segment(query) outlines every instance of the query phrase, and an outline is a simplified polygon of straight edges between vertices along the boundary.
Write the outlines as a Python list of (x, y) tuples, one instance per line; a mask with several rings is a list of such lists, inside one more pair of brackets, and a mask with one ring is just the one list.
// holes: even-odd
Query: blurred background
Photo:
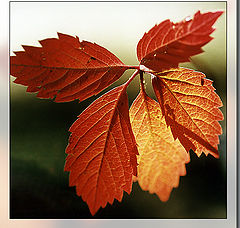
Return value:
[[(25, 93), (26, 87), (12, 83), (15, 78), (11, 77), (10, 90), (10, 218), (78, 219), (83, 218), (113, 219), (122, 218), (157, 218), (161, 219), (194, 218), (226, 218), (227, 214), (226, 127), (226, 15), (226, 2), (100, 2), (10, 2), (10, 56), (15, 51), (23, 50), (20, 45), (30, 45), (39, 46), (38, 40), (57, 36), (57, 32), (80, 36), (80, 40), (86, 40), (97, 43), (112, 52), (127, 65), (138, 65), (136, 54), (136, 46), (143, 34), (156, 24), (166, 19), (177, 22), (188, 16), (192, 16), (198, 9), (202, 12), (224, 10), (225, 12), (214, 25), (216, 31), (211, 35), (215, 38), (203, 48), (205, 52), (192, 58), (192, 62), (180, 65), (206, 73), (207, 78), (213, 80), (213, 84), (224, 105), (221, 109), (224, 114), (225, 120), (221, 122), (223, 133), (220, 137), (219, 154), (219, 159), (203, 155), (199, 158), (192, 152), (190, 152), (191, 162), (186, 165), (187, 175), (180, 178), (179, 188), (173, 190), (168, 202), (162, 203), (156, 195), (141, 190), (138, 183), (134, 183), (131, 195), (125, 193), (121, 203), (115, 200), (113, 204), (99, 210), (96, 215), (92, 217), (85, 202), (75, 194), (75, 188), (68, 186), (68, 173), (63, 171), (65, 160), (65, 149), (67, 145), (69, 134), (68, 130), (79, 114), (98, 97), (110, 89), (125, 82), (133, 71), (128, 71), (115, 83), (96, 97), (92, 97), (80, 103), (76, 101), (68, 103), (55, 103), (50, 100), (37, 99), (34, 94)], [(129, 104), (135, 99), (139, 90), (139, 81), (137, 77), (128, 87)], [(145, 75), (148, 95), (154, 97), (149, 76)]]

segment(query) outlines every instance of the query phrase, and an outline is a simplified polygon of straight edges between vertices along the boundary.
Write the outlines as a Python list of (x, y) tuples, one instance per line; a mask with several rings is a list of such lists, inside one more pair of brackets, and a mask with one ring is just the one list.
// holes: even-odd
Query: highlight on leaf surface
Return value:
[(141, 64), (155, 71), (160, 71), (169, 69), (177, 67), (179, 63), (184, 62), (190, 61), (190, 57), (204, 51), (200, 48), (212, 40), (211, 33), (215, 30), (212, 26), (218, 18), (218, 17), (222, 15), (222, 11), (202, 13), (201, 14), (199, 10), (192, 18), (193, 19), (187, 18), (182, 21), (178, 23), (174, 23), (169, 20), (166, 20), (159, 24), (154, 26), (149, 32), (145, 33), (141, 40), (139, 42), (137, 46), (137, 56), (140, 63)]
[(138, 162), (138, 175), (136, 179), (143, 190), (147, 190), (151, 193), (156, 193), (163, 202), (168, 200), (173, 187), (176, 188), (179, 184), (179, 177), (186, 175), (185, 163), (189, 163), (190, 159), (189, 155), (185, 150), (178, 140), (173, 139), (171, 131), (167, 126), (158, 103), (148, 96), (142, 87), (139, 94), (133, 103), (130, 109), (130, 117), (131, 123), (138, 147), (139, 155), (137, 156)]
[(55, 102), (66, 102), (78, 99), (81, 101), (97, 94), (121, 77), (125, 70), (129, 68), (125, 65), (114, 55), (106, 49), (94, 43), (83, 41), (80, 42), (78, 37), (74, 37), (64, 34), (58, 33), (58, 38), (51, 38), (39, 41), (42, 47), (24, 46), (23, 45), (24, 51), (15, 52), (16, 56), (11, 56), (10, 59), (11, 65), (10, 74), (16, 78), (14, 82), (23, 85), (28, 86), (27, 92), (38, 92), (37, 97), (42, 98), (55, 98)]
[(222, 106), (222, 102), (220, 98), (216, 93), (211, 81), (205, 78), (203, 73), (188, 69), (182, 68), (171, 69), (171, 70), (154, 74), (155, 76), (152, 80), (154, 90), (167, 124), (171, 127), (172, 133), (175, 139), (178, 138), (181, 143), (188, 152), (191, 148), (199, 157), (203, 151), (206, 155), (210, 154), (217, 158), (219, 157), (218, 150), (219, 139), (218, 135), (222, 134), (222, 128), (218, 121), (220, 121), (224, 119), (223, 115), (219, 108)]
[(87, 202), (92, 215), (94, 215), (100, 207), (105, 207), (108, 201), (111, 205), (115, 199), (121, 202), (123, 194), (123, 190), (130, 194), (132, 186), (132, 175), (137, 175), (137, 165), (136, 154), (138, 154), (135, 140), (130, 123), (128, 105), (128, 100), (125, 85), (122, 85), (105, 94), (92, 103), (84, 112), (79, 115), (77, 120), (70, 129), (71, 134), (66, 152), (68, 155), (66, 159), (65, 171), (70, 171), (69, 182), (70, 186), (76, 186), (77, 195), (81, 196), (83, 200)]

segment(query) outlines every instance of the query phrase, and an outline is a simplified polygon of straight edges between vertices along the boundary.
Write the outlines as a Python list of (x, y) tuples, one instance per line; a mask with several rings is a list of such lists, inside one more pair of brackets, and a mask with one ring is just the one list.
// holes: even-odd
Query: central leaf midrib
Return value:
[(111, 124), (115, 113), (117, 109), (117, 106), (119, 102), (120, 98), (125, 90), (125, 87), (123, 87), (121, 92), (119, 94), (116, 100), (117, 100), (116, 105), (112, 114), (110, 118), (109, 125), (108, 123), (108, 128), (106, 138), (104, 144), (104, 149), (102, 153), (102, 156), (99, 168), (99, 171), (97, 175), (97, 180), (94, 197), (94, 205), (96, 205), (96, 201), (97, 189), (98, 183), (99, 185), (100, 174), (102, 167), (104, 155), (106, 151), (106, 146), (110, 132)]
[[(208, 19), (210, 20), (204, 21), (207, 23), (202, 24), (197, 27), (196, 27), (192, 30), (181, 36), (174, 40), (172, 40), (166, 43), (161, 45), (161, 46), (156, 48), (151, 52), (147, 54), (147, 55), (143, 57), (141, 61), (151, 55), (158, 50), (168, 45), (172, 45), (171, 44), (178, 41), (194, 32), (202, 27), (210, 21), (212, 19)], [(192, 21), (193, 23), (193, 18)], [(149, 42), (150, 44), (150, 41)]]
[(54, 69), (58, 69), (75, 70), (86, 70), (84, 71), (91, 70), (102, 70), (116, 68), (124, 68), (128, 69), (130, 67), (126, 65), (114, 65), (104, 66), (96, 67), (84, 68), (80, 68), (64, 67), (49, 66), (41, 65), (34, 65), (18, 64), (11, 64), (14, 66), (19, 66), (35, 68), (41, 68)]

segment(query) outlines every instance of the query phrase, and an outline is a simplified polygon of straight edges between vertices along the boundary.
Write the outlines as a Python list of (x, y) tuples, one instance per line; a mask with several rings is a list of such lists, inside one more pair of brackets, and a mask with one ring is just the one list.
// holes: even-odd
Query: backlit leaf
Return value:
[(79, 41), (78, 37), (74, 37), (64, 34), (58, 33), (58, 38), (52, 38), (39, 41), (42, 47), (24, 46), (23, 45), (24, 51), (15, 52), (16, 56), (11, 56), (10, 59), (11, 66), (10, 70), (10, 74), (16, 77), (15, 83), (28, 86), (27, 91), (30, 92), (38, 92), (37, 97), (42, 98), (55, 98), (55, 102), (65, 102), (77, 99), (81, 101), (89, 97), (98, 93), (121, 77), (121, 76), (128, 67), (123, 64), (116, 56), (104, 48), (96, 44), (85, 41)]
[[(211, 35), (214, 30), (213, 25), (223, 12), (222, 11), (203, 13), (198, 11), (192, 19), (188, 17), (176, 24), (167, 19), (154, 27), (142, 37), (137, 46), (137, 56), (140, 63), (138, 66), (128, 66), (124, 64), (114, 55), (106, 49), (96, 44), (85, 41), (79, 41), (80, 38), (58, 33), (58, 38), (47, 39), (40, 41), (41, 47), (23, 46), (24, 51), (13, 52), (17, 55), (10, 57), (10, 74), (16, 78), (14, 82), (26, 86), (28, 92), (36, 92), (38, 98), (48, 98), (53, 99), (57, 102), (67, 102), (77, 99), (81, 101), (99, 93), (121, 77), (127, 69), (137, 69), (127, 82), (103, 95), (92, 103), (89, 107), (80, 114), (70, 129), (71, 134), (66, 151), (65, 171), (69, 171), (69, 185), (76, 187), (77, 194), (87, 203), (92, 215), (96, 213), (100, 207), (104, 208), (108, 203), (112, 204), (115, 198), (121, 202), (124, 191), (131, 193), (133, 179), (137, 180), (142, 189), (157, 194), (162, 201), (167, 201), (173, 188), (178, 187), (180, 177), (186, 174), (185, 164), (191, 160), (188, 153), (191, 148), (199, 157), (203, 151), (207, 156), (209, 153), (218, 158), (219, 135), (223, 133), (219, 121), (223, 120), (223, 115), (219, 108), (223, 105), (210, 80), (206, 79), (204, 74), (190, 69), (178, 68), (179, 63), (189, 61), (191, 56), (201, 53), (202, 47), (212, 39)], [(141, 80), (141, 90), (131, 107), (129, 117), (128, 102), (126, 88), (139, 73)], [(147, 96), (143, 83), (143, 72), (152, 75), (152, 83), (158, 102)]]
[(221, 100), (214, 90), (215, 90), (210, 80), (206, 79), (203, 73), (188, 69), (182, 68), (171, 69), (171, 70), (155, 74), (155, 76), (152, 81), (154, 90), (167, 124), (170, 125), (174, 138), (178, 138), (188, 152), (191, 148), (199, 157), (203, 151), (207, 156), (208, 152), (218, 159), (219, 156), (217, 147), (219, 143), (218, 135), (222, 134), (222, 128), (218, 121), (223, 120), (223, 115), (219, 108), (222, 104)]
[(141, 89), (140, 93), (130, 108), (130, 115), (131, 123), (138, 147), (139, 155), (137, 156), (138, 164), (138, 175), (137, 179), (139, 184), (143, 190), (147, 190), (151, 193), (156, 193), (162, 201), (167, 201), (169, 197), (173, 187), (178, 187), (179, 183), (179, 176), (182, 176), (186, 174), (185, 163), (190, 161), (189, 155), (182, 146), (178, 140), (173, 139), (171, 131), (167, 126), (158, 103), (149, 97), (147, 95), (143, 89)]
[(91, 213), (95, 214), (100, 207), (105, 207), (108, 201), (111, 205), (116, 197), (117, 201), (121, 201), (123, 194), (123, 190), (130, 194), (132, 185), (132, 175), (137, 175), (137, 167), (136, 154), (138, 154), (135, 139), (131, 127), (129, 118), (128, 101), (126, 90), (124, 85), (114, 89), (100, 97), (89, 106), (84, 112), (80, 114), (76, 122), (71, 126), (70, 130), (71, 134), (66, 152), (68, 155), (66, 159), (65, 170), (70, 172), (70, 186), (76, 186), (76, 192), (88, 205)]
[(203, 13), (202, 15), (199, 10), (192, 19), (188, 17), (182, 21), (178, 23), (174, 23), (169, 20), (166, 20), (159, 24), (154, 26), (149, 32), (145, 33), (141, 40), (139, 42), (137, 46), (137, 54), (139, 62), (143, 65), (151, 69), (159, 72), (160, 71), (172, 68), (177, 67), (179, 63), (184, 62), (190, 61), (189, 58), (194, 55), (201, 53), (202, 51), (201, 47), (208, 43), (213, 38), (209, 35), (215, 30), (212, 26), (218, 18), (223, 12), (222, 11)]

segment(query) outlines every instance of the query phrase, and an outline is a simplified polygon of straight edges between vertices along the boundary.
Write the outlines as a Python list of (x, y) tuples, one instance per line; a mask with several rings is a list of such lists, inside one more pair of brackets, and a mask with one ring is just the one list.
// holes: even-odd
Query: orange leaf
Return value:
[(165, 120), (164, 120), (158, 103), (149, 97), (147, 95), (143, 89), (142, 90), (130, 108), (130, 118), (133, 130), (139, 150), (138, 163), (138, 175), (137, 179), (142, 189), (147, 190), (151, 193), (156, 193), (162, 201), (167, 201), (169, 197), (173, 187), (178, 187), (180, 174), (182, 176), (186, 174), (185, 163), (189, 162), (190, 158), (178, 140), (174, 141), (170, 130), (167, 126)]
[(16, 77), (15, 83), (28, 86), (27, 91), (30, 92), (38, 92), (37, 98), (55, 98), (55, 102), (65, 102), (77, 99), (81, 101), (97, 94), (122, 76), (125, 70), (129, 68), (125, 65), (113, 54), (104, 48), (96, 44), (85, 41), (80, 42), (79, 39), (65, 34), (58, 33), (58, 39), (55, 38), (39, 41), (42, 47), (23, 46), (24, 51), (15, 52), (16, 56), (11, 56), (10, 59), (11, 66), (10, 70), (10, 74)]
[(202, 13), (202, 15), (199, 10), (194, 16), (192, 20), (189, 17), (178, 23), (174, 23), (169, 20), (166, 20), (159, 24), (154, 26), (149, 32), (145, 33), (141, 40), (139, 42), (137, 46), (137, 53), (138, 59), (141, 64), (151, 69), (159, 72), (160, 71), (172, 68), (177, 67), (179, 63), (184, 62), (190, 61), (189, 58), (194, 55), (201, 53), (202, 51), (201, 47), (208, 43), (213, 38), (209, 35), (215, 30), (212, 26), (218, 18), (218, 17), (222, 15), (222, 11)]
[(219, 143), (218, 135), (222, 134), (222, 129), (218, 121), (223, 120), (223, 114), (219, 109), (222, 105), (221, 99), (219, 97), (215, 92), (211, 81), (205, 78), (203, 73), (188, 69), (182, 68), (173, 69), (160, 73), (156, 73), (152, 81), (154, 90), (161, 107), (162, 112), (165, 118), (167, 125), (170, 125), (174, 138), (178, 138), (188, 152), (191, 148), (199, 157), (203, 151), (207, 156), (208, 152), (218, 159), (219, 156), (217, 147)]
[(105, 207), (108, 201), (112, 205), (114, 198), (121, 201), (123, 194), (123, 190), (130, 193), (132, 185), (132, 175), (137, 175), (137, 165), (136, 154), (138, 154), (135, 139), (131, 127), (129, 118), (128, 101), (126, 90), (126, 86), (122, 85), (105, 94), (92, 103), (84, 112), (80, 114), (77, 121), (70, 128), (71, 134), (66, 152), (68, 155), (66, 159), (65, 170), (70, 172), (70, 186), (76, 186), (76, 192), (88, 205), (92, 216), (101, 207)]

